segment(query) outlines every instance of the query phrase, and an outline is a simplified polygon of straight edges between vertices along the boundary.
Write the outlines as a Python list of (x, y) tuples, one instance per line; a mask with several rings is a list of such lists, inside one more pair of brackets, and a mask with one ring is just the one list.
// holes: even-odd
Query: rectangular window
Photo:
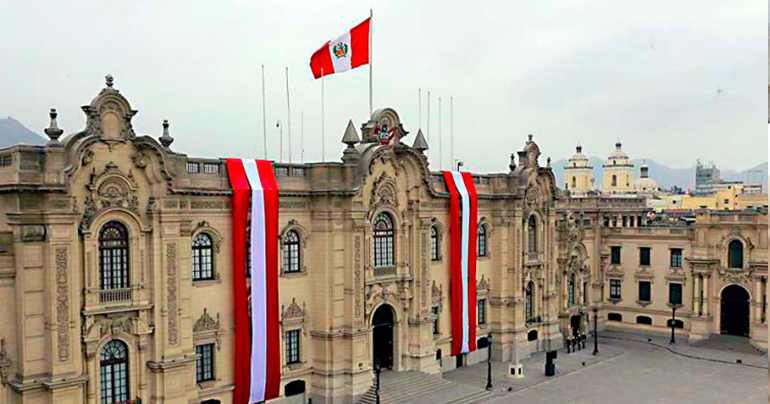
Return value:
[(582, 300), (584, 305), (587, 305), (588, 301), (588, 282), (583, 282), (582, 296)]
[(678, 283), (669, 283), (669, 303), (673, 305), (682, 306), (682, 284)]
[(204, 173), (211, 174), (218, 174), (219, 172), (219, 164), (213, 163), (204, 163), (203, 167), (204, 169)]
[(300, 362), (300, 330), (291, 330), (286, 332), (286, 358), (287, 364), (292, 364)]
[(610, 279), (610, 298), (613, 299), (620, 299), (621, 297), (621, 280), (619, 279)]
[(622, 264), (621, 263), (621, 247), (619, 246), (611, 246), (611, 264), (616, 265)]
[(640, 247), (639, 265), (642, 266), (650, 266), (651, 256), (651, 248), (649, 247)]
[(196, 363), (196, 381), (199, 383), (205, 381), (214, 380), (214, 343), (199, 345), (195, 346), (196, 354), (200, 355)]
[(7, 155), (0, 156), (0, 167), (7, 167), (12, 165), (12, 155), (9, 154)]
[(192, 162), (188, 162), (187, 165), (187, 172), (190, 173), (199, 173), (200, 171), (200, 165), (197, 163)]
[(642, 302), (650, 302), (651, 300), (651, 283), (648, 281), (639, 281), (639, 293), (638, 300)]
[(671, 254), (670, 259), (670, 266), (673, 268), (681, 268), (682, 266), (682, 249), (678, 248), (672, 248), (670, 251)]
[(481, 325), (486, 324), (486, 299), (482, 299), (478, 301), (478, 324)]
[(435, 336), (440, 334), (439, 313), (439, 308), (437, 307), (432, 307), (433, 323), (433, 335)]

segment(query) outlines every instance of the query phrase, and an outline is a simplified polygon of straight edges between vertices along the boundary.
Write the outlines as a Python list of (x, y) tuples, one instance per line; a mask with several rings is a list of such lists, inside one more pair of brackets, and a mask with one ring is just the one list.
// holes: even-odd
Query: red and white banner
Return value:
[(459, 354), (469, 353), (476, 349), (476, 274), (477, 200), (477, 196), (471, 173), (466, 172), (452, 171), (444, 171), (443, 174), (450, 196), (450, 253), (451, 318), (452, 334), (451, 355), (455, 356)]
[[(234, 385), (233, 402), (237, 404), (255, 403), (278, 397), (281, 377), (278, 295), (278, 187), (270, 160), (227, 159), (227, 168), (233, 190), (232, 215), (235, 344), (234, 367)], [(251, 300), (248, 295), (247, 282), (246, 246), (247, 228), (251, 222), (249, 236), (251, 273), (250, 279)]]
[(367, 19), (338, 38), (327, 42), (311, 56), (310, 66), (314, 76), (317, 79), (323, 76), (350, 70), (369, 63), (370, 35), (370, 26), (371, 18)]

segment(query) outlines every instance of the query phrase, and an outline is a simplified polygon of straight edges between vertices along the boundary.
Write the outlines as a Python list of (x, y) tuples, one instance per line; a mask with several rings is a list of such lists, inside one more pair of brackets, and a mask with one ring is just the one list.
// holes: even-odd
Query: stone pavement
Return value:
[[(493, 363), (493, 391), (483, 396), (487, 373), (487, 364), (483, 363), (445, 373), (442, 378), (453, 383), (449, 387), (408, 401), (419, 404), (484, 402), (496, 404), (511, 403), (583, 404), (722, 403), (758, 404), (768, 402), (768, 356), (748, 345), (747, 339), (718, 337), (690, 346), (683, 337), (677, 344), (669, 344), (669, 336), (609, 331), (600, 333), (599, 356), (592, 356), (593, 340), (589, 338), (586, 348), (568, 355), (563, 349), (558, 352), (556, 377), (544, 377), (545, 353), (539, 353), (521, 362), (524, 367), (524, 378), (506, 378), (508, 363)], [(736, 359), (741, 359), (741, 364), (736, 363)], [(476, 397), (469, 401), (465, 397)]]

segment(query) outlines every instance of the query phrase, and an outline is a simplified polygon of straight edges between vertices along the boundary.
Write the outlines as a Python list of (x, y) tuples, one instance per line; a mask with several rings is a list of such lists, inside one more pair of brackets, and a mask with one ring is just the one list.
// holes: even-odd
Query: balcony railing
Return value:
[(98, 291), (100, 303), (109, 303), (131, 301), (133, 288), (119, 288), (117, 289), (106, 289)]

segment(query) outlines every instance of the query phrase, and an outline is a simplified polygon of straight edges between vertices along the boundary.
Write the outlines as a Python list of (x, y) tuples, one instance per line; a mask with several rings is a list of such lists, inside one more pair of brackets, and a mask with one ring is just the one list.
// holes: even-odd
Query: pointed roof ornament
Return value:
[(169, 124), (168, 120), (164, 120), (162, 125), (163, 127), (163, 131), (162, 136), (159, 137), (159, 140), (162, 145), (167, 149), (169, 149), (170, 145), (174, 142), (174, 138), (170, 136), (169, 131)]
[(106, 86), (112, 88), (114, 83), (114, 79), (112, 75), (110, 74), (109, 74), (105, 76), (105, 82)]
[(46, 134), (50, 139), (47, 145), (60, 145), (59, 138), (63, 133), (63, 130), (58, 127), (57, 118), (58, 114), (55, 108), (51, 108), (49, 113), (50, 121), (49, 127), (44, 130)]
[(421, 129), (419, 129), (412, 147), (422, 153), (422, 152), (429, 149), (429, 147)]
[(348, 124), (343, 137), (342, 142), (348, 145), (348, 148), (352, 148), (356, 144), (360, 142), (360, 138), (351, 119)]

